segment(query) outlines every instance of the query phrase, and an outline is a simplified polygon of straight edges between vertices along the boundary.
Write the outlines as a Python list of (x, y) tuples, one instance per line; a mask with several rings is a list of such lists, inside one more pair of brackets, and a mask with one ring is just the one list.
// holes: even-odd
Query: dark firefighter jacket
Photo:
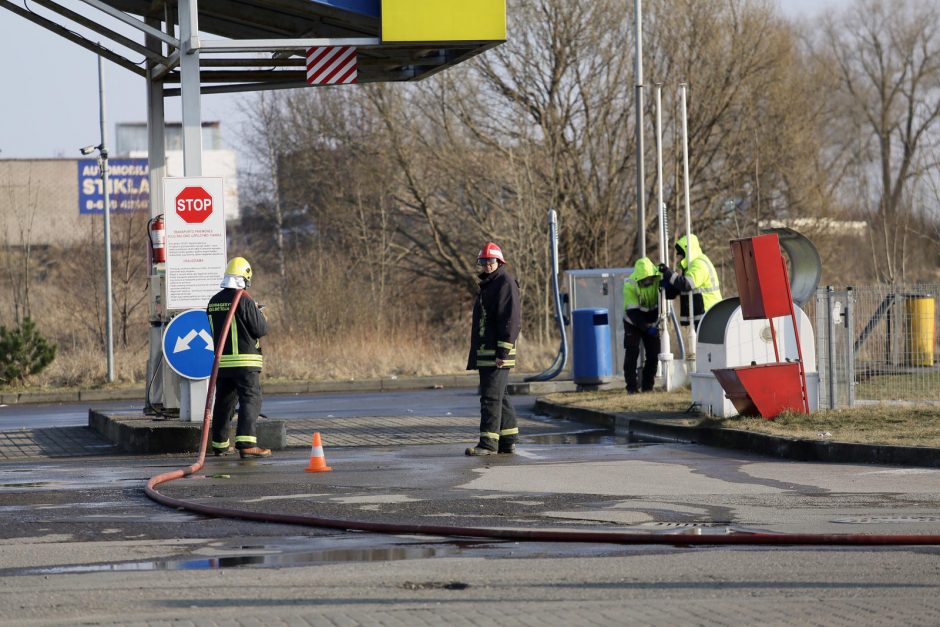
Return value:
[[(259, 339), (268, 333), (268, 328), (266, 319), (248, 293), (244, 292), (239, 302), (225, 342), (219, 365), (219, 375), (234, 374), (240, 371), (262, 371), (263, 358)], [(214, 339), (218, 343), (218, 334), (221, 330), (237, 290), (233, 289), (223, 289), (210, 299), (207, 310)]]
[(506, 269), (504, 265), (500, 265), (494, 272), (480, 275), (480, 288), (473, 307), (471, 341), (467, 369), (471, 370), (483, 367), (495, 367), (497, 357), (504, 360), (504, 367), (514, 367), (516, 358), (516, 343), (521, 327), (520, 299), (518, 282)]

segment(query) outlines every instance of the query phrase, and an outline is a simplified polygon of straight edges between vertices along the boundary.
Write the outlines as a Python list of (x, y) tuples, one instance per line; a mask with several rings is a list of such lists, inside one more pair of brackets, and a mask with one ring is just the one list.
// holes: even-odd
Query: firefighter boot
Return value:
[(270, 457), (272, 453), (270, 449), (261, 448), (256, 446), (254, 447), (238, 449), (241, 459), (256, 458), (263, 458)]
[(469, 456), (484, 456), (493, 455), (497, 453), (496, 441), (486, 438), (481, 438), (477, 445), (466, 449), (465, 454)]

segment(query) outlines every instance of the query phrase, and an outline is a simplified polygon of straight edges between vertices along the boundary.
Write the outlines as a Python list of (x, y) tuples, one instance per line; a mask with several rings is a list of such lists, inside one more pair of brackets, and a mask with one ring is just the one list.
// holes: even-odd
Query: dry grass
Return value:
[(411, 335), (351, 334), (347, 337), (320, 340), (299, 338), (295, 342), (282, 337), (279, 342), (265, 342), (265, 377), (282, 380), (339, 380), (381, 378), (392, 376), (419, 376), (460, 373), (466, 365), (466, 351), (456, 347), (436, 347)]
[[(809, 415), (788, 412), (771, 421), (760, 418), (739, 417), (724, 419), (716, 419), (699, 416), (698, 422), (702, 425), (745, 430), (785, 437), (805, 439), (820, 439), (847, 442), (912, 446), (940, 447), (940, 407), (915, 405), (866, 404), (843, 410), (819, 411)], [(691, 391), (687, 388), (668, 393), (660, 392), (627, 396), (623, 391), (607, 391), (583, 393), (561, 393), (549, 395), (546, 399), (558, 404), (590, 408), (610, 412), (641, 414), (645, 416), (680, 417), (691, 404)]]
[(851, 409), (819, 411), (808, 415), (788, 412), (771, 421), (758, 418), (737, 418), (715, 421), (719, 426), (802, 439), (821, 439), (846, 442), (911, 446), (940, 447), (940, 408), (929, 406), (874, 404), (857, 406)]
[[(434, 334), (427, 333), (389, 333), (351, 332), (345, 335), (325, 339), (310, 335), (295, 337), (280, 333), (263, 340), (265, 359), (264, 380), (280, 382), (369, 379), (395, 377), (465, 374), (468, 347), (454, 342), (435, 342)], [(56, 358), (45, 371), (30, 378), (25, 385), (0, 387), (4, 390), (17, 391), (71, 388), (118, 388), (145, 384), (148, 353), (145, 337), (135, 338), (138, 348), (116, 348), (114, 353), (115, 383), (106, 385), (107, 362), (105, 353), (98, 345), (85, 342), (60, 342)], [(520, 348), (519, 372), (536, 372), (547, 366), (553, 357), (554, 348), (528, 345), (523, 343)]]
[(589, 392), (565, 393), (557, 393), (548, 395), (546, 399), (554, 403), (565, 405), (571, 405), (614, 413), (661, 412), (665, 414), (680, 414), (686, 412), (692, 404), (690, 389), (684, 388), (670, 392), (657, 391), (632, 395), (627, 395), (624, 390), (608, 390)]

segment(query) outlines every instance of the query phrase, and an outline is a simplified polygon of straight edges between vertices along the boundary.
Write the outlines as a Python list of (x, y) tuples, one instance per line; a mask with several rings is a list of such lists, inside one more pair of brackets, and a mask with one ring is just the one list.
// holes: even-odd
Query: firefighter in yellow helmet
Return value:
[(680, 321), (682, 325), (689, 325), (688, 294), (693, 293), (693, 318), (696, 328), (705, 312), (715, 304), (722, 300), (717, 273), (712, 263), (702, 250), (697, 237), (692, 233), (688, 238), (684, 236), (677, 241), (675, 248), (678, 260), (679, 271), (675, 272), (664, 264), (660, 264), (659, 269), (662, 274), (661, 284), (667, 299), (673, 299), (680, 295)]
[[(241, 256), (229, 260), (221, 285), (222, 289), (210, 299), (207, 309), (215, 343), (224, 342), (217, 378), (212, 427), (212, 451), (217, 456), (229, 454), (237, 450), (243, 459), (271, 456), (271, 450), (257, 446), (256, 422), (260, 413), (262, 398), (260, 379), (263, 362), (260, 340), (269, 330), (262, 309), (246, 291), (242, 294), (233, 317), (228, 335), (224, 338), (218, 337), (238, 290), (244, 290), (251, 285), (252, 269), (248, 261)], [(234, 448), (228, 439), (229, 424), (238, 403), (238, 416)]]
[(517, 418), (508, 393), (509, 372), (516, 362), (516, 343), (521, 327), (520, 293), (518, 283), (505, 267), (506, 262), (500, 247), (488, 241), (479, 253), (477, 263), (481, 269), (479, 291), (474, 303), (472, 318), (471, 342), (467, 370), (479, 370), (479, 385), (481, 409), (480, 438), (477, 445), (466, 449), (466, 455), (477, 456), (514, 453), (518, 435)]

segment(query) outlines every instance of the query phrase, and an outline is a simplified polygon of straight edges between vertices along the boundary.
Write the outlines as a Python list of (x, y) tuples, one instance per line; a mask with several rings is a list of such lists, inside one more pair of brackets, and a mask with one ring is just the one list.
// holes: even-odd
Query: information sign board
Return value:
[(166, 306), (168, 310), (174, 310), (206, 307), (210, 298), (219, 290), (226, 263), (226, 238), (224, 212), (223, 178), (207, 177), (164, 178), (164, 211), (166, 227)]

